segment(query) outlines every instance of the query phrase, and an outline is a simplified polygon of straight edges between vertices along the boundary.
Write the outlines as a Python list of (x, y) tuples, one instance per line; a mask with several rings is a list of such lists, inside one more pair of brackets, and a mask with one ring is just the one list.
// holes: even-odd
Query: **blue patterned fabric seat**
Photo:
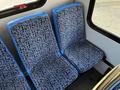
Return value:
[(109, 90), (119, 90), (120, 88), (120, 80), (118, 81), (112, 85), (112, 88), (111, 86)]
[(61, 6), (53, 9), (52, 11), (53, 19), (55, 27), (55, 32), (59, 47), (61, 52), (68, 60), (70, 62), (78, 69), (80, 73), (82, 73), (90, 69), (101, 60), (102, 60), (103, 56), (104, 56), (104, 52), (100, 49), (95, 46), (88, 41), (86, 40), (85, 29), (84, 18), (83, 11), (83, 7), (81, 3), (77, 2), (76, 2), (74, 3), (73, 3)]
[(24, 64), (26, 68), (28, 73), (37, 89), (40, 90), (63, 90), (76, 79), (78, 75), (78, 71), (67, 61), (64, 57), (60, 56), (59, 51), (54, 34), (52, 30), (52, 29), (48, 14), (44, 12), (42, 13), (38, 13), (21, 18), (11, 22), (8, 24), (8, 28), (13, 40), (20, 57)]
[(0, 90), (30, 90), (30, 88), (27, 83), (27, 82), (19, 68), (15, 61), (13, 57), (10, 53), (5, 45), (1, 39), (0, 40)]

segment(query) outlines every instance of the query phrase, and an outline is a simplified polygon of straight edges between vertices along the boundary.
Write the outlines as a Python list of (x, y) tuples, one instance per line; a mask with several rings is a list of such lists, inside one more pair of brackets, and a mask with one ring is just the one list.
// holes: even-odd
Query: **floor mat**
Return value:
[(67, 88), (65, 89), (68, 90), (92, 90), (92, 89), (98, 82), (102, 77), (102, 75), (93, 68), (92, 69), (86, 72), (81, 76), (73, 83)]

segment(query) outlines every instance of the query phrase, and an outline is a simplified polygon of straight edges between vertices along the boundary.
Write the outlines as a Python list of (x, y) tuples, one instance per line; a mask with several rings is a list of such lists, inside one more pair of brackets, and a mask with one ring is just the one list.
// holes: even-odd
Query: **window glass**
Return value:
[(0, 11), (2, 11), (9, 8), (13, 7), (20, 4), (25, 4), (37, 1), (38, 0), (0, 0)]
[(48, 0), (0, 0), (0, 19), (3, 18), (13, 15), (24, 12), (38, 8), (42, 7), (46, 2)]
[(96, 0), (96, 1), (92, 17), (92, 22), (99, 27), (108, 32), (118, 37), (120, 37), (120, 0)]

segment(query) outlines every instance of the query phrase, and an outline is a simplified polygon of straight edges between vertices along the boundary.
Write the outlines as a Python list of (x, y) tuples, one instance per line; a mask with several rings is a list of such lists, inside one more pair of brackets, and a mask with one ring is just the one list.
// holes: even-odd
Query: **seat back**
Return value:
[(27, 82), (24, 77), (22, 72), (20, 71), (19, 67), (11, 54), (8, 50), (7, 48), (1, 39), (0, 40), (0, 90), (9, 90), (7, 89), (12, 90), (17, 90), (15, 89), (19, 90), (17, 89), (22, 90), (26, 90), (30, 89), (27, 83)]
[(52, 10), (53, 19), (55, 27), (56, 37), (57, 35), (57, 40), (59, 44), (59, 48), (62, 50), (63, 50), (69, 46), (69, 45), (77, 43), (78, 41), (81, 42), (79, 41), (84, 41), (85, 39), (84, 21), (83, 10), (83, 6), (80, 4), (82, 3), (76, 2), (75, 3), (69, 4), (64, 5), (56, 8)]
[(41, 13), (38, 13), (31, 15), (23, 17), (13, 21), (8, 24), (8, 27), (10, 34), (11, 35), (18, 52), (21, 59), (21, 61), (22, 59), (27, 70), (31, 70), (33, 66), (34, 67), (41, 59), (43, 55), (44, 56), (51, 53), (57, 53), (58, 51), (58, 49), (55, 37), (54, 36), (48, 14), (45, 12)]

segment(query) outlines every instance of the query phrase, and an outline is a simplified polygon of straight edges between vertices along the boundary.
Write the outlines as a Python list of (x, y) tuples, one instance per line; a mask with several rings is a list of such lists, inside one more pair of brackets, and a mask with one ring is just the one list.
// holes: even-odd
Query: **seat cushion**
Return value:
[[(23, 77), (18, 75), (19, 76), (13, 76), (11, 77), (10, 74), (8, 74), (8, 76), (12, 78), (8, 78), (6, 77), (8, 79), (2, 78), (2, 80), (0, 82), (0, 90), (30, 90), (30, 88), (27, 83), (27, 82)], [(1, 77), (0, 75), (0, 79), (2, 76), (3, 78), (5, 74), (1, 74), (0, 72)], [(12, 72), (11, 71), (11, 73), (12, 73)], [(4, 79), (4, 80), (3, 81), (3, 79)]]
[(71, 65), (70, 64), (69, 62), (66, 62), (66, 59), (60, 56), (56, 56), (53, 52), (53, 54), (48, 55), (50, 56), (46, 55), (43, 57), (41, 62), (37, 63), (35, 67), (32, 68), (34, 69), (32, 69), (30, 74), (33, 79), (34, 82), (37, 88), (37, 89), (44, 90), (63, 90), (69, 85), (78, 77), (78, 73), (76, 69)]
[(102, 59), (104, 55), (103, 51), (98, 48), (86, 40), (87, 41), (75, 43), (69, 46), (65, 49), (64, 53), (68, 58), (70, 61), (76, 64), (80, 71), (80, 73), (82, 73), (90, 69), (91, 68), (101, 60), (102, 60)]
[(23, 75), (14, 59), (4, 44), (0, 38), (0, 90), (29, 90), (30, 88), (28, 85), (26, 80)]
[(120, 80), (117, 81), (117, 82), (112, 85), (109, 89), (110, 90), (119, 90), (120, 88)]

